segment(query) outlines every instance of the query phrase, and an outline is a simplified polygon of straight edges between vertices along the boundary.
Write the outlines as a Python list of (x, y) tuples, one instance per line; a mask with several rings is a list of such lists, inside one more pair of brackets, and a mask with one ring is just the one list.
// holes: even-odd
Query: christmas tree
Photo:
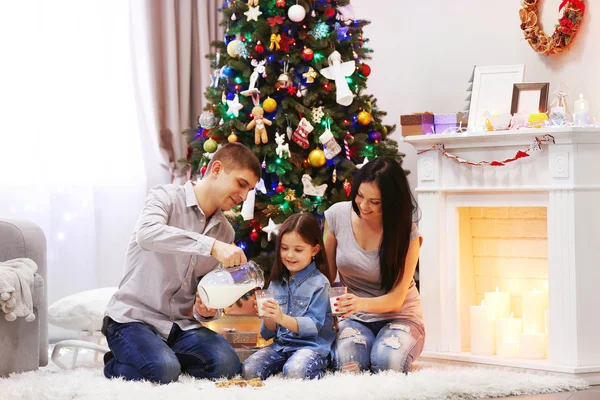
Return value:
[(363, 35), (363, 28), (370, 22), (356, 19), (349, 0), (248, 0), (226, 0), (221, 10), (226, 31), (224, 42), (214, 42), (215, 53), (208, 55), (214, 68), (212, 83), (205, 93), (208, 104), (198, 121), (198, 126), (185, 132), (189, 146), (183, 170), (191, 176), (202, 176), (211, 157), (221, 143), (238, 141), (251, 148), (263, 165), (262, 183), (244, 204), (227, 213), (236, 231), (236, 243), (245, 250), (247, 256), (268, 270), (273, 262), (274, 238), (279, 224), (293, 213), (310, 212), (321, 218), (325, 210), (334, 203), (349, 199), (353, 172), (367, 161), (382, 155), (398, 157), (397, 143), (385, 138), (396, 127), (381, 124), (386, 113), (378, 109), (375, 97), (363, 93), (370, 71), (369, 65), (364, 62), (372, 51)]

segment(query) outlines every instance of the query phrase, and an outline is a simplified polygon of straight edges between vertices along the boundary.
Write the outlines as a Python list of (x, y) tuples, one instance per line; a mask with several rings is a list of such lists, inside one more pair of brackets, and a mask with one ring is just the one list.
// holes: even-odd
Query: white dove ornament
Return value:
[(337, 51), (335, 51), (329, 55), (328, 60), (329, 66), (319, 71), (326, 78), (335, 81), (336, 89), (336, 100), (339, 105), (348, 106), (353, 102), (354, 95), (351, 91), (345, 78), (352, 75), (355, 71), (355, 60), (345, 62), (341, 62), (341, 54)]

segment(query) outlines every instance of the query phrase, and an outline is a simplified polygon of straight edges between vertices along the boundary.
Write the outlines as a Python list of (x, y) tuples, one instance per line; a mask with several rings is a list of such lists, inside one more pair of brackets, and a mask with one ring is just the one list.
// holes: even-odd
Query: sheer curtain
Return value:
[(41, 226), (47, 237), (49, 278), (47, 284), (50, 302), (82, 290), (118, 284), (122, 275), (123, 261), (127, 243), (147, 192), (147, 180), (142, 153), (142, 143), (137, 115), (129, 34), (130, 24), (128, 2), (121, 0), (57, 0), (53, 1), (21, 1), (0, 3), (0, 53), (2, 57), (0, 68), (0, 217), (31, 219)]

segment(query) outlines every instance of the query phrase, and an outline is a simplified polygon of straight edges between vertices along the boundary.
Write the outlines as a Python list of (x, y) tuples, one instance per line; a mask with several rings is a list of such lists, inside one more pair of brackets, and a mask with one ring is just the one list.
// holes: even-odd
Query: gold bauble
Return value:
[(370, 113), (365, 111), (361, 111), (358, 115), (357, 119), (359, 124), (364, 126), (368, 125), (371, 121), (371, 115)]
[(326, 159), (323, 150), (319, 149), (313, 149), (309, 154), (308, 159), (311, 166), (316, 168), (321, 167), (326, 164)]
[(387, 135), (388, 131), (387, 127), (384, 125), (383, 125), (380, 131), (384, 137)]
[(264, 100), (262, 109), (263, 108), (265, 112), (271, 112), (275, 111), (277, 107), (277, 103), (276, 100), (275, 100), (270, 97), (266, 97), (268, 98)]
[(229, 143), (237, 142), (238, 140), (238, 136), (234, 133), (232, 132), (228, 137), (227, 139)]

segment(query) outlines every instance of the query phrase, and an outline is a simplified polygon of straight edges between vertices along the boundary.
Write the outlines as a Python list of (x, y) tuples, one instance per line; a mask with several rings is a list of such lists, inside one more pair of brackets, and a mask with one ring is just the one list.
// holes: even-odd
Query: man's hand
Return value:
[(218, 310), (214, 309), (211, 309), (205, 306), (202, 302), (198, 294), (196, 292), (196, 298), (195, 307), (194, 305), (197, 314), (205, 318), (210, 318), (215, 316)]
[(211, 255), (226, 267), (231, 267), (244, 264), (248, 261), (242, 249), (234, 245), (222, 242), (215, 240), (211, 253)]

